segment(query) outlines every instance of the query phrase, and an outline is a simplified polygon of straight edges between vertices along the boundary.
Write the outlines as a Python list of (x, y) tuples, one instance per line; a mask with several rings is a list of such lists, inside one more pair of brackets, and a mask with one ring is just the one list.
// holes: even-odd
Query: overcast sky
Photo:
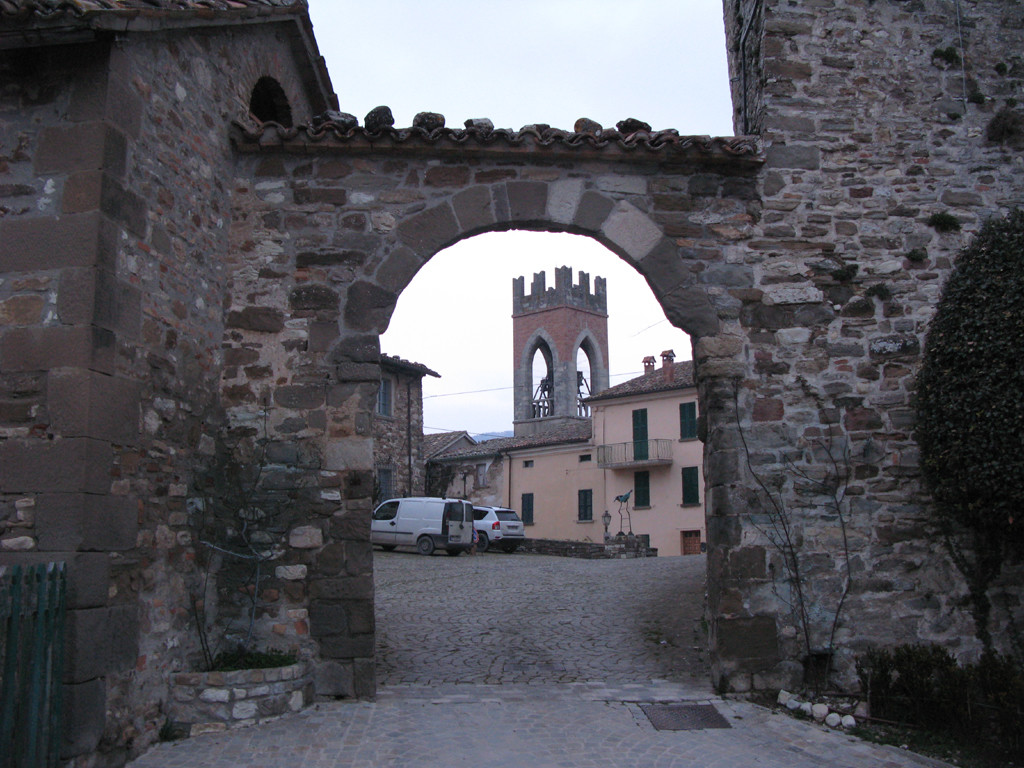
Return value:
[[(417, 111), (444, 113), (448, 126), (461, 127), (466, 119), (488, 117), (501, 129), (543, 122), (569, 131), (580, 116), (610, 127), (629, 116), (645, 120), (655, 129), (675, 128), (683, 134), (732, 135), (721, 0), (376, 0), (372, 3), (343, 0), (309, 0), (317, 43), (325, 59), (342, 109), (361, 119), (378, 104), (391, 107), (398, 127), (409, 127)], [(581, 236), (512, 232), (483, 235), (461, 242), (432, 258), (403, 293), (382, 344), (382, 351), (425, 364), (442, 375), (425, 379), (424, 419), (426, 432), (465, 429), (474, 433), (509, 430), (513, 419), (511, 314), (512, 278), (546, 270), (548, 285), (554, 285), (554, 267), (565, 265), (608, 280), (611, 383), (640, 374), (642, 357), (674, 348), (678, 359), (690, 358), (690, 339), (669, 324), (642, 277), (603, 246)]]

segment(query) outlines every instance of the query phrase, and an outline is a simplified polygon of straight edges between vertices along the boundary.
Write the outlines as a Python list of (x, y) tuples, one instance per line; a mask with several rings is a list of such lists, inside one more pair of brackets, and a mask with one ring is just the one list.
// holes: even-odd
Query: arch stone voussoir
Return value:
[(397, 293), (407, 286), (421, 267), (425, 264), (426, 260), (409, 247), (399, 246), (391, 251), (383, 260), (376, 272), (374, 279), (379, 285), (388, 290)]
[(719, 318), (704, 289), (695, 285), (696, 278), (679, 255), (679, 248), (674, 241), (668, 238), (662, 238), (639, 263), (639, 269), (652, 287), (670, 322), (696, 338), (717, 334), (720, 326)]
[(397, 294), (368, 281), (358, 281), (348, 288), (344, 319), (349, 328), (358, 331), (370, 331), (382, 334), (388, 325), (397, 300)]
[(573, 178), (560, 180), (550, 184), (548, 189), (547, 208), (547, 216), (551, 221), (559, 224), (568, 225), (573, 223), (584, 193), (584, 179)]
[(486, 230), (496, 223), (494, 208), (490, 189), (486, 186), (478, 185), (464, 190), (453, 196), (452, 205), (462, 233), (466, 235)]
[(621, 249), (633, 262), (640, 262), (663, 239), (663, 232), (652, 220), (649, 215), (627, 202), (619, 202), (603, 223), (601, 230), (605, 237)]
[(509, 207), (509, 222), (542, 222), (546, 216), (548, 193), (548, 184), (538, 181), (521, 181), (519, 182), (509, 182), (505, 185)]
[(583, 231), (594, 233), (600, 232), (602, 227), (615, 205), (612, 200), (597, 192), (587, 191), (581, 197), (572, 224)]
[(460, 232), (459, 224), (450, 204), (446, 201), (442, 203), (415, 214), (401, 222), (397, 228), (399, 238), (419, 255), (426, 259), (457, 240)]

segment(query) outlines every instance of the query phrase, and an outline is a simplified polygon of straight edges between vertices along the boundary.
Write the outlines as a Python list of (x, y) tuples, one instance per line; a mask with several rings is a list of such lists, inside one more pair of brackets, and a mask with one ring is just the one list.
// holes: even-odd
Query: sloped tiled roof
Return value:
[(657, 368), (653, 371), (604, 390), (588, 398), (586, 402), (592, 402), (647, 394), (659, 392), (690, 388), (695, 386), (693, 366), (692, 361), (685, 361), (672, 364), (673, 376), (671, 382), (666, 379), (664, 367)]
[(308, 6), (306, 0), (0, 0), (0, 16), (22, 18), (32, 16), (48, 18), (58, 16), (83, 17), (91, 13), (112, 11), (134, 13), (149, 11), (233, 11), (252, 9), (287, 8), (304, 9)]
[(428, 459), (447, 450), (452, 445), (460, 440), (465, 439), (472, 443), (476, 442), (468, 432), (464, 431), (452, 431), (424, 435), (424, 454)]
[(758, 139), (749, 136), (733, 137), (683, 136), (675, 130), (641, 131), (625, 134), (616, 129), (604, 129), (597, 133), (568, 131), (547, 126), (529, 125), (518, 130), (472, 127), (460, 128), (443, 127), (430, 130), (420, 127), (398, 128), (391, 127), (372, 132), (359, 125), (350, 128), (328, 121), (314, 127), (308, 125), (286, 128), (270, 122), (253, 131), (239, 123), (233, 124), (233, 139), (237, 150), (255, 152), (287, 146), (309, 152), (346, 147), (352, 151), (386, 149), (391, 153), (404, 150), (411, 152), (428, 148), (435, 154), (449, 151), (463, 157), (471, 150), (504, 151), (511, 154), (536, 153), (567, 153), (584, 158), (591, 156), (612, 157), (619, 155), (634, 161), (643, 159), (698, 162), (759, 163), (763, 160)]
[(386, 367), (423, 376), (429, 375), (437, 378), (441, 378), (440, 374), (422, 364), (406, 360), (402, 358), (381, 353), (381, 364)]
[(317, 47), (309, 14), (307, 0), (0, 0), (0, 49), (16, 49), (34, 46), (89, 42), (98, 35), (112, 31), (120, 34), (149, 32), (200, 27), (227, 27), (279, 21), (293, 22), (284, 38), (295, 56), (299, 71), (310, 90), (310, 100), (314, 113), (327, 109), (337, 109), (337, 98), (333, 91), (325, 62)]
[(433, 457), (437, 460), (462, 459), (495, 455), (501, 453), (543, 447), (560, 444), (586, 442), (591, 438), (592, 426), (590, 419), (579, 419), (534, 435), (507, 437), (483, 441), (474, 446), (443, 453)]

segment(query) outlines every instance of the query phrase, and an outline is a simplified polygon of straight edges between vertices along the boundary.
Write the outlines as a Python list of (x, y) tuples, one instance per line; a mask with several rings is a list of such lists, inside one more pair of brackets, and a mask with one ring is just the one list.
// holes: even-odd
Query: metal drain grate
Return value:
[(660, 731), (665, 730), (679, 731), (684, 730), (698, 730), (718, 728), (731, 728), (731, 726), (712, 704), (641, 704), (640, 707), (655, 729)]

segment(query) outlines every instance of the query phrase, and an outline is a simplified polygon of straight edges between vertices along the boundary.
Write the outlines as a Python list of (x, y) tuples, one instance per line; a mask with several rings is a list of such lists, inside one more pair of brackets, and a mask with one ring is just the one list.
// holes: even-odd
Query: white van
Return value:
[(384, 501), (373, 511), (371, 525), (371, 543), (379, 545), (387, 552), (398, 546), (414, 546), (420, 554), (431, 555), (436, 548), (443, 549), (451, 556), (471, 549), (474, 517), (472, 504), (466, 501), (433, 497), (410, 497)]

